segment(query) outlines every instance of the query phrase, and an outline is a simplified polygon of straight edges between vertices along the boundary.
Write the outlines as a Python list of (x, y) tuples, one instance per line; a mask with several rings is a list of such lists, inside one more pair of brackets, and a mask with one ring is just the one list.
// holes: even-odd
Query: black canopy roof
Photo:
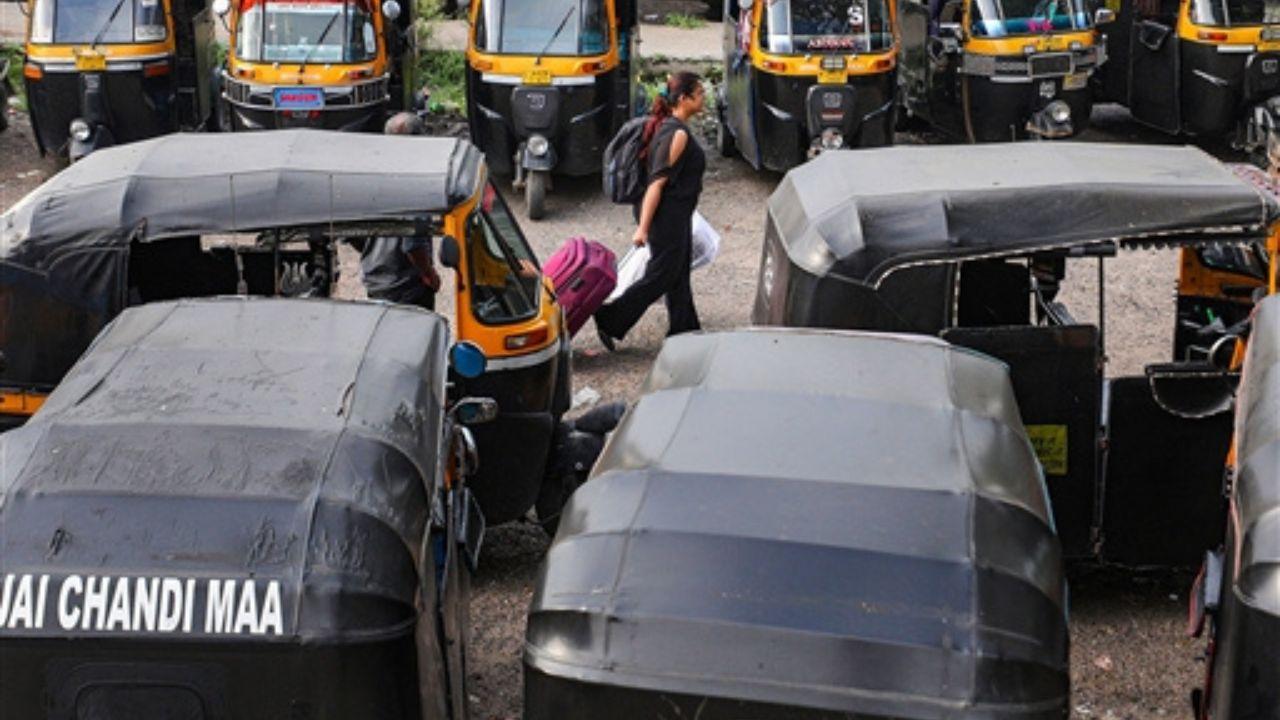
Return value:
[[(813, 331), (757, 330), (669, 338), (643, 387), (644, 395), (624, 419), (588, 480), (568, 504), (535, 591), (529, 618), (525, 659), (533, 678), (547, 676), (606, 687), (899, 718), (1063, 717), (1067, 699), (1067, 635), (1059, 546), (1051, 524), (1042, 477), (1021, 423), (1005, 367), (989, 358), (927, 338)], [(557, 712), (534, 708), (533, 717), (554, 717)]]
[(1239, 400), (1236, 432), (1238, 473), (1235, 488), (1240, 540), (1238, 590), (1248, 604), (1271, 615), (1280, 615), (1280, 296), (1271, 296), (1261, 303), (1255, 316), (1245, 367), (1247, 377)]
[(64, 244), (77, 240), (128, 240), (138, 227), (139, 239), (258, 230), (266, 228), (376, 220), (402, 220), (449, 209), (474, 193), (481, 166), (481, 153), (466, 141), (449, 138), (391, 136), (311, 130), (284, 130), (271, 132), (234, 134), (179, 133), (102, 150), (65, 169), (0, 216), (0, 260), (31, 255), (22, 245)]
[[(430, 509), (429, 492), (437, 478), (446, 368), (447, 324), (439, 315), (406, 307), (372, 303), (226, 298), (151, 304), (127, 310), (107, 327), (29, 423), (0, 437), (0, 571), (49, 575), (56, 584), (74, 574), (116, 578), (168, 577), (192, 581), (196, 608), (190, 636), (209, 636), (199, 594), (210, 580), (256, 581), (259, 594), (273, 581), (281, 592), (281, 630), (259, 639), (335, 642), (408, 631), (414, 616), (418, 546)], [(56, 628), (52, 604), (44, 627), (18, 628), (17, 635), (102, 635), (102, 626)], [(146, 634), (127, 623), (107, 634)]]
[(1261, 235), (1269, 224), (1280, 218), (1280, 206), (1206, 153), (1196, 148), (1107, 144), (1030, 142), (1024, 143), (889, 148), (826, 153), (788, 173), (769, 201), (770, 220), (792, 262), (812, 275), (832, 275), (875, 286), (893, 269), (917, 263), (1019, 253), (1107, 241), (1153, 240), (1223, 234)]

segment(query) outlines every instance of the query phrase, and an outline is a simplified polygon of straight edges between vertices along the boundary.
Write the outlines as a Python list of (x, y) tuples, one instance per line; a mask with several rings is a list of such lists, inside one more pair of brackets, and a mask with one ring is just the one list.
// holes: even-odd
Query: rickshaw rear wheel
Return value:
[(525, 195), (529, 218), (533, 220), (541, 220), (545, 215), (545, 206), (547, 186), (550, 174), (546, 171), (529, 171), (525, 183)]
[(724, 121), (723, 110), (717, 112), (717, 149), (721, 156), (727, 158), (732, 157), (737, 154), (736, 144), (733, 137)]

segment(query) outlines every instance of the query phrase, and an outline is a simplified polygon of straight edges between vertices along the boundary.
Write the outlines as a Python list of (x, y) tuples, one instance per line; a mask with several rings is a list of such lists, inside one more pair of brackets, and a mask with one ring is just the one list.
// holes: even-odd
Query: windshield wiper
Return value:
[(578, 9), (576, 5), (572, 5), (561, 21), (559, 25), (541, 52), (535, 57), (534, 65), (537, 66), (563, 31), (566, 26), (569, 19)]
[(313, 46), (304, 57), (299, 67), (299, 79), (301, 82), (301, 76), (315, 51), (320, 48), (331, 29), (341, 13), (341, 12), (335, 14), (331, 17)]
[(109, 29), (116, 19), (126, 0), (119, 0), (115, 6), (104, 24), (95, 36), (89, 48), (94, 50), (102, 40)]

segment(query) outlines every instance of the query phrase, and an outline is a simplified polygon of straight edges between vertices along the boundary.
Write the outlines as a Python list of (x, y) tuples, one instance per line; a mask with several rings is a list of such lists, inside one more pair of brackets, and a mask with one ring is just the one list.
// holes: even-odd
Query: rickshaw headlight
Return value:
[(1050, 103), (1047, 108), (1048, 113), (1051, 119), (1056, 123), (1067, 123), (1071, 118), (1071, 110), (1069, 105), (1063, 101), (1059, 100)]
[(92, 130), (89, 124), (84, 119), (76, 118), (69, 124), (69, 132), (73, 139), (81, 142), (85, 142), (89, 140), (92, 134)]
[(549, 149), (549, 141), (544, 137), (540, 135), (533, 135), (527, 142), (527, 149), (530, 155), (537, 157), (541, 157), (546, 155)]

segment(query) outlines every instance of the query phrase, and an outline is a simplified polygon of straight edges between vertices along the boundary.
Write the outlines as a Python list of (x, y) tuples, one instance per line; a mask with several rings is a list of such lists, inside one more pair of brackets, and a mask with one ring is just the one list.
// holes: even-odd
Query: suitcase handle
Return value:
[(580, 275), (571, 280), (568, 290), (575, 291), (580, 289), (585, 281), (583, 277)]

